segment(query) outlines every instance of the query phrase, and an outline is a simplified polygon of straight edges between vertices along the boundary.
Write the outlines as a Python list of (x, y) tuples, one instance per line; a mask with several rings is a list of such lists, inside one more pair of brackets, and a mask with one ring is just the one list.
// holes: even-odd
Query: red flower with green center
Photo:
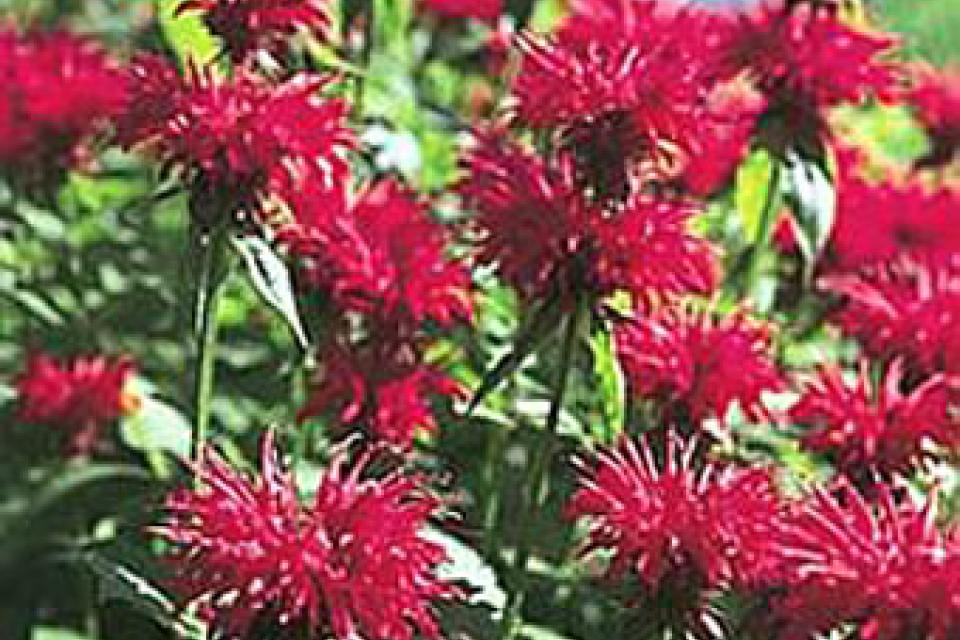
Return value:
[(948, 640), (960, 632), (960, 598), (956, 589), (960, 581), (960, 550), (955, 535), (945, 535), (936, 528), (933, 501), (919, 508), (906, 499), (897, 505), (887, 487), (882, 487), (876, 508), (854, 490), (844, 485), (833, 495), (822, 490), (796, 507), (777, 536), (779, 569), (771, 574), (771, 604), (753, 621), (770, 633), (784, 640), (806, 640), (848, 624), (858, 630), (853, 637), (869, 640), (902, 640), (907, 639)]
[(846, 300), (832, 318), (846, 334), (856, 339), (871, 358), (885, 363), (902, 357), (911, 381), (916, 382), (933, 373), (943, 372), (953, 377), (960, 373), (960, 365), (952, 354), (960, 353), (960, 262), (956, 256), (919, 260), (904, 258), (875, 268), (861, 274), (823, 278), (820, 283), (823, 288), (842, 294)]
[(168, 521), (156, 531), (173, 546), (167, 561), (175, 572), (174, 585), (187, 600), (199, 602), (216, 630), (231, 637), (242, 636), (253, 629), (300, 629), (304, 637), (331, 635), (338, 640), (365, 638), (411, 640), (417, 635), (438, 640), (440, 632), (431, 607), (438, 601), (457, 597), (458, 589), (436, 577), (436, 568), (447, 560), (444, 549), (424, 536), (427, 520), (438, 512), (440, 501), (425, 490), (418, 478), (397, 471), (381, 478), (369, 477), (370, 459), (365, 456), (351, 466), (343, 453), (336, 455), (320, 479), (312, 505), (301, 505), (292, 475), (282, 470), (270, 435), (263, 439), (259, 477), (252, 481), (235, 471), (211, 451), (198, 471), (201, 487), (174, 491), (167, 499)]
[(444, 226), (432, 219), (424, 203), (397, 181), (390, 179), (374, 183), (366, 188), (351, 207), (341, 207), (323, 197), (297, 198), (294, 210), (300, 224), (292, 233), (291, 248), (307, 262), (311, 280), (314, 285), (328, 292), (342, 310), (359, 312), (387, 324), (401, 323), (415, 329), (427, 320), (445, 326), (471, 317), (470, 278), (465, 266), (446, 254), (449, 238)]
[(467, 176), (459, 188), (467, 207), (478, 213), (473, 224), (479, 236), (478, 262), (495, 266), (501, 277), (527, 298), (580, 295), (600, 296), (624, 290), (633, 294), (639, 304), (687, 293), (707, 293), (714, 287), (715, 273), (712, 250), (708, 242), (692, 234), (686, 224), (697, 211), (685, 202), (636, 196), (612, 212), (587, 200), (574, 180), (573, 164), (566, 155), (551, 164), (499, 138), (497, 132), (483, 133), (465, 160)]
[[(627, 198), (638, 181), (673, 179), (686, 172), (687, 164), (696, 159), (703, 163), (707, 147), (716, 152), (729, 137), (725, 127), (703, 127), (706, 121), (716, 117), (711, 105), (717, 84), (715, 64), (716, 47), (727, 28), (725, 20), (717, 14), (690, 9), (678, 10), (647, 0), (593, 0), (574, 3), (573, 11), (553, 37), (525, 34), (518, 39), (523, 54), (522, 68), (513, 85), (518, 119), (534, 127), (557, 130), (564, 145), (574, 156), (577, 180), (596, 201), (619, 202)], [(724, 150), (711, 154), (718, 162), (738, 153)], [(734, 139), (730, 144), (739, 149), (740, 143)]]
[(828, 366), (808, 385), (800, 399), (790, 410), (791, 421), (808, 427), (802, 441), (803, 448), (830, 456), (840, 470), (855, 480), (870, 480), (870, 475), (875, 472), (884, 480), (895, 474), (908, 474), (925, 460), (936, 456), (930, 447), (954, 447), (960, 444), (960, 425), (949, 415), (950, 391), (946, 379), (939, 375), (931, 377), (909, 392), (903, 390), (903, 373), (901, 361), (896, 361), (889, 367), (881, 384), (875, 390), (870, 381), (868, 363), (863, 360), (859, 379), (853, 386), (845, 382), (839, 369)]
[(322, 360), (321, 371), (306, 405), (299, 411), (299, 420), (305, 420), (314, 416), (331, 416), (337, 430), (359, 428), (374, 439), (402, 449), (409, 449), (418, 433), (433, 433), (439, 428), (430, 403), (437, 399), (463, 396), (464, 390), (459, 384), (436, 367), (424, 363), (419, 348), (411, 343), (398, 344), (388, 339), (380, 339), (368, 344), (328, 348)]
[(153, 150), (166, 165), (178, 168), (191, 189), (195, 213), (201, 216), (231, 214), (238, 211), (257, 212), (263, 195), (289, 193), (294, 186), (312, 182), (327, 190), (339, 189), (349, 173), (344, 155), (355, 143), (345, 121), (347, 107), (343, 101), (322, 98), (317, 94), (330, 80), (302, 74), (272, 85), (242, 70), (232, 80), (216, 77), (210, 69), (194, 70), (184, 79), (167, 62), (155, 57), (145, 57), (134, 64), (130, 80), (131, 94), (127, 112), (121, 122), (120, 139), (126, 146), (141, 145)]
[(615, 331), (617, 353), (631, 392), (641, 398), (656, 401), (668, 420), (681, 423), (690, 422), (696, 428), (705, 418), (715, 418), (723, 422), (734, 403), (754, 421), (768, 417), (762, 398), (764, 392), (777, 392), (784, 387), (783, 379), (770, 357), (770, 337), (768, 327), (752, 322), (740, 313), (716, 320), (712, 315), (667, 308), (647, 317), (641, 316), (618, 326)]
[(599, 451), (595, 463), (579, 459), (580, 473), (579, 488), (567, 506), (569, 517), (587, 519), (590, 524), (588, 550), (605, 549), (614, 552), (610, 573), (616, 578), (632, 570), (651, 593), (676, 580), (692, 580), (698, 591), (753, 583), (770, 552), (767, 548), (775, 531), (780, 509), (772, 477), (764, 470), (739, 468), (708, 463), (697, 469), (695, 443), (684, 444), (668, 433), (666, 450), (662, 462), (658, 461), (649, 441), (643, 438), (638, 445), (625, 438), (617, 448)]
[(19, 402), (18, 418), (26, 422), (50, 425), (64, 431), (67, 451), (71, 455), (85, 456), (92, 453), (105, 426), (117, 420), (126, 411), (133, 409), (136, 401), (134, 397), (124, 393), (124, 388), (134, 373), (134, 364), (126, 358), (111, 360), (102, 356), (78, 357), (66, 363), (59, 363), (47, 354), (35, 354), (29, 358), (26, 369), (17, 380), (16, 385)]
[(84, 154), (83, 145), (107, 126), (123, 107), (126, 88), (123, 72), (94, 42), (65, 32), (18, 34), (8, 30), (0, 29), (0, 110), (0, 171), (14, 172), (28, 182), (56, 178), (65, 170), (76, 167)]
[(285, 54), (290, 38), (300, 32), (306, 32), (321, 39), (326, 38), (330, 22), (330, 0), (185, 0), (179, 5), (178, 12), (200, 11), (204, 13), (204, 21), (213, 33), (222, 39), (234, 62), (240, 63), (259, 50), (275, 54)]

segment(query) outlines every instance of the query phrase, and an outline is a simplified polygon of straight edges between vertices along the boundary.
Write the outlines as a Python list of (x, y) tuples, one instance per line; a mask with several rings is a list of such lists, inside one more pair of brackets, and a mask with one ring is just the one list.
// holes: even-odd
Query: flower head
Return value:
[(784, 387), (783, 379), (769, 356), (770, 338), (767, 327), (752, 322), (743, 314), (735, 314), (716, 321), (710, 314), (666, 308), (649, 316), (640, 316), (617, 327), (615, 333), (617, 353), (631, 391), (639, 397), (657, 401), (669, 420), (690, 421), (694, 426), (711, 417), (723, 421), (734, 403), (752, 419), (759, 420), (767, 415), (762, 400), (763, 393), (779, 391)]
[(411, 447), (417, 433), (434, 433), (438, 427), (430, 402), (436, 398), (461, 396), (463, 391), (459, 384), (437, 368), (422, 362), (422, 356), (413, 344), (397, 344), (390, 340), (375, 340), (368, 344), (349, 347), (334, 346), (328, 349), (324, 357), (320, 376), (315, 382), (311, 396), (299, 413), (300, 420), (321, 415), (330, 416), (339, 430), (358, 427), (375, 440), (403, 449)]
[(856, 480), (868, 479), (873, 472), (887, 480), (894, 474), (906, 474), (926, 459), (933, 456), (930, 446), (955, 446), (960, 443), (960, 426), (949, 416), (950, 392), (946, 379), (940, 375), (933, 376), (908, 393), (904, 392), (902, 362), (897, 360), (889, 367), (881, 384), (874, 390), (869, 378), (868, 363), (863, 361), (859, 378), (854, 385), (846, 384), (838, 368), (823, 368), (790, 411), (791, 420), (808, 428), (801, 442), (806, 449), (831, 456), (840, 470)]
[(860, 638), (875, 640), (902, 640), (908, 638), (947, 640), (960, 630), (960, 600), (956, 596), (960, 548), (935, 527), (933, 501), (919, 508), (908, 500), (897, 505), (889, 488), (882, 486), (876, 509), (850, 486), (843, 486), (833, 495), (821, 490), (795, 508), (777, 535), (780, 563), (775, 580), (776, 584), (766, 623), (784, 640), (805, 640), (845, 624), (857, 624)]
[(423, 7), (438, 15), (453, 18), (471, 18), (494, 23), (503, 13), (503, 0), (422, 0)]
[(574, 154), (577, 180), (596, 200), (622, 202), (636, 181), (672, 179), (685, 172), (687, 164), (704, 153), (703, 141), (719, 150), (725, 137), (723, 127), (703, 128), (704, 118), (711, 118), (711, 97), (717, 84), (713, 58), (726, 22), (716, 14), (689, 9), (679, 9), (648, 0), (583, 0), (573, 3), (573, 11), (554, 36), (544, 37), (527, 34), (519, 38), (523, 66), (513, 85), (518, 119), (534, 127), (556, 130), (566, 148)]
[(788, 136), (786, 143), (820, 133), (823, 128), (822, 110), (844, 103), (859, 103), (872, 95), (886, 98), (892, 96), (896, 78), (893, 66), (880, 57), (891, 50), (895, 41), (886, 36), (858, 30), (843, 23), (836, 12), (818, 10), (815, 6), (801, 5), (791, 9), (763, 4), (744, 18), (727, 43), (727, 61), (733, 70), (744, 69), (769, 102), (768, 112), (775, 115)]
[(93, 42), (62, 31), (47, 33), (34, 32), (22, 35), (0, 28), (0, 78), (4, 79), (0, 93), (0, 171), (14, 171), (25, 179), (50, 178), (51, 169), (55, 174), (76, 166), (82, 158), (84, 143), (105, 128), (123, 107), (126, 85), (120, 68)]
[(178, 12), (200, 11), (204, 13), (204, 21), (213, 33), (223, 39), (226, 48), (235, 62), (242, 62), (251, 54), (260, 51), (278, 54), (285, 53), (289, 38), (299, 32), (304, 31), (321, 38), (325, 38), (330, 25), (329, 0), (185, 0), (179, 5)]
[(614, 553), (610, 571), (614, 577), (633, 570), (647, 589), (654, 591), (677, 574), (693, 578), (701, 588), (713, 588), (751, 582), (765, 551), (766, 542), (775, 530), (779, 507), (772, 478), (765, 470), (743, 469), (710, 463), (698, 470), (695, 466), (696, 443), (683, 444), (669, 433), (663, 463), (658, 463), (649, 441), (645, 439), (636, 444), (625, 437), (617, 448), (600, 451), (595, 464), (579, 460), (581, 468), (579, 487), (567, 507), (568, 516), (588, 519), (591, 526), (588, 541), (588, 549), (609, 549)]
[(202, 602), (216, 629), (231, 636), (241, 636), (265, 619), (281, 627), (300, 626), (306, 634), (329, 633), (339, 640), (366, 638), (411, 640), (417, 633), (434, 640), (440, 635), (431, 607), (436, 600), (455, 597), (457, 590), (434, 575), (436, 567), (447, 560), (443, 548), (422, 535), (426, 522), (441, 505), (415, 478), (397, 471), (383, 478), (364, 477), (371, 462), (367, 456), (350, 466), (343, 453), (336, 456), (320, 478), (313, 504), (305, 507), (298, 500), (298, 489), (291, 475), (281, 469), (270, 435), (263, 440), (259, 478), (250, 482), (212, 452), (199, 470), (202, 487), (174, 491), (166, 501), (169, 517), (158, 533), (172, 545), (169, 561), (176, 574), (175, 585), (185, 598)]
[(844, 333), (856, 339), (871, 358), (886, 362), (901, 357), (912, 380), (919, 380), (932, 373), (941, 372), (954, 376), (960, 372), (960, 366), (952, 355), (960, 350), (960, 263), (956, 257), (923, 260), (903, 258), (859, 274), (821, 278), (821, 286), (843, 295), (846, 301), (832, 317)]
[(17, 380), (16, 384), (19, 401), (19, 418), (27, 422), (51, 425), (63, 431), (67, 436), (67, 451), (73, 455), (88, 455), (93, 451), (103, 427), (119, 418), (126, 411), (134, 408), (134, 398), (123, 391), (134, 371), (133, 363), (127, 359), (110, 360), (104, 357), (79, 357), (62, 364), (45, 354), (34, 354), (29, 358), (26, 369)]
[(930, 146), (928, 153), (917, 162), (918, 166), (942, 166), (952, 161), (960, 148), (960, 72), (953, 70), (939, 72), (932, 70), (923, 70), (917, 73), (914, 84), (907, 96), (908, 103), (913, 107), (917, 117), (928, 135)]
[(315, 285), (327, 291), (342, 310), (359, 312), (390, 323), (400, 322), (416, 327), (428, 320), (446, 326), (458, 319), (467, 319), (471, 316), (470, 279), (464, 265), (445, 255), (449, 238), (443, 226), (431, 218), (423, 203), (397, 181), (389, 179), (369, 185), (351, 208), (330, 206), (329, 199), (315, 196), (294, 209), (301, 224), (296, 232), (294, 251), (310, 262), (311, 279)]
[(960, 194), (950, 189), (928, 190), (920, 183), (894, 184), (889, 182), (874, 184), (855, 176), (843, 176), (838, 188), (839, 195), (836, 221), (830, 240), (829, 266), (835, 271), (852, 271), (894, 258), (902, 254), (940, 256), (960, 251), (960, 231), (954, 221), (956, 211), (960, 203)]
[(233, 81), (216, 77), (210, 69), (193, 69), (189, 77), (183, 78), (167, 62), (155, 57), (140, 58), (131, 71), (131, 98), (119, 132), (121, 141), (128, 146), (143, 145), (152, 149), (166, 165), (178, 168), (191, 189), (195, 214), (201, 215), (255, 211), (263, 195), (290, 192), (294, 186), (313, 181), (327, 189), (339, 188), (349, 171), (343, 153), (353, 145), (353, 137), (345, 123), (346, 106), (342, 101), (322, 99), (316, 94), (329, 80), (301, 74), (279, 84), (269, 84), (242, 70)]
[(575, 292), (599, 296), (626, 289), (641, 303), (686, 293), (706, 293), (713, 289), (715, 277), (712, 252), (709, 243), (688, 231), (687, 222), (696, 211), (688, 204), (673, 200), (659, 200), (646, 196), (635, 196), (614, 213), (588, 201), (575, 183), (570, 159), (564, 155), (552, 165), (496, 138), (495, 134), (484, 134), (466, 159), (468, 176), (459, 188), (468, 206), (479, 213), (474, 222), (480, 237), (479, 262), (496, 266), (502, 278), (528, 298), (556, 295), (564, 298)]

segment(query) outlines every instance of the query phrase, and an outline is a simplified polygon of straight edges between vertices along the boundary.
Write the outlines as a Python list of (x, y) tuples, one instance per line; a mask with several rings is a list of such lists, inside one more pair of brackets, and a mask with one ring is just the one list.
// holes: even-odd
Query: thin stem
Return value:
[(218, 269), (224, 244), (220, 233), (211, 233), (206, 239), (206, 245), (202, 251), (200, 280), (197, 293), (198, 297), (196, 308), (197, 320), (196, 324), (197, 348), (195, 379), (195, 422), (192, 440), (192, 459), (198, 470), (202, 464), (204, 446), (208, 436), (214, 387), (214, 379), (218, 332), (218, 312), (225, 279)]
[(559, 444), (558, 431), (560, 417), (565, 397), (583, 309), (583, 305), (578, 303), (576, 309), (566, 317), (557, 381), (551, 398), (542, 445), (533, 459), (525, 485), (528, 491), (526, 498), (520, 537), (513, 564), (514, 587), (509, 597), (501, 635), (505, 638), (517, 638), (522, 626), (521, 612), (529, 587), (527, 573), (533, 545), (539, 533), (538, 519), (545, 505), (549, 490), (549, 468)]

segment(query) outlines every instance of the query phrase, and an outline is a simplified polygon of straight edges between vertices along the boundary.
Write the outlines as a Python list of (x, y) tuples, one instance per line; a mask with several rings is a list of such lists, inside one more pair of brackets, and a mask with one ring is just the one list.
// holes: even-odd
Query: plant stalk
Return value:
[(560, 417), (567, 389), (578, 334), (584, 307), (579, 301), (574, 311), (566, 317), (557, 382), (554, 388), (546, 421), (542, 445), (533, 459), (525, 484), (527, 491), (521, 532), (512, 568), (514, 586), (509, 596), (500, 636), (509, 640), (517, 637), (522, 627), (522, 609), (529, 586), (527, 572), (533, 546), (539, 532), (539, 520), (549, 492), (549, 474), (550, 464), (559, 445), (558, 430)]

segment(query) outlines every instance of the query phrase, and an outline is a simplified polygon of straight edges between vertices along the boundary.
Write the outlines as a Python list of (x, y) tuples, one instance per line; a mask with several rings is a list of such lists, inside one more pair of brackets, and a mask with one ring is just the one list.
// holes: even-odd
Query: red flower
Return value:
[(776, 114), (789, 136), (787, 143), (817, 134), (824, 128), (820, 111), (844, 103), (859, 103), (871, 95), (887, 98), (892, 97), (896, 78), (892, 65), (881, 60), (881, 55), (891, 51), (894, 41), (887, 36), (860, 31), (844, 24), (835, 11), (822, 11), (806, 4), (790, 10), (764, 5), (743, 19), (727, 45), (730, 70), (745, 69), (770, 103), (770, 112)]
[(956, 70), (938, 72), (931, 69), (920, 71), (917, 75), (914, 85), (907, 95), (907, 99), (913, 107), (920, 122), (926, 131), (930, 144), (930, 149), (926, 155), (917, 162), (918, 166), (942, 166), (952, 161), (960, 148), (960, 73)]
[(289, 193), (296, 186), (313, 181), (327, 189), (340, 188), (349, 171), (343, 153), (353, 145), (353, 136), (345, 124), (346, 104), (338, 100), (326, 100), (315, 95), (329, 80), (300, 74), (280, 84), (269, 84), (241, 70), (233, 81), (215, 77), (211, 70), (194, 70), (186, 80), (163, 60), (149, 56), (136, 63), (131, 74), (131, 99), (120, 129), (121, 141), (128, 146), (141, 144), (151, 147), (167, 165), (178, 166), (192, 189), (195, 207), (202, 214), (257, 210), (258, 199), (266, 193)]
[(844, 295), (845, 303), (832, 317), (845, 333), (856, 339), (871, 358), (885, 362), (902, 357), (912, 380), (918, 380), (932, 373), (943, 372), (953, 376), (960, 373), (960, 364), (952, 355), (960, 352), (960, 263), (956, 256), (939, 260), (913, 260), (905, 258), (858, 275), (841, 276), (821, 279), (821, 286)]
[(960, 195), (951, 190), (943, 189), (931, 192), (919, 183), (910, 183), (901, 186), (890, 183), (872, 184), (856, 176), (844, 176), (838, 188), (839, 197), (836, 222), (831, 237), (830, 267), (836, 270), (854, 270), (893, 258), (904, 253), (940, 256), (960, 251), (960, 231), (955, 223), (956, 211), (960, 204)]
[(491, 22), (497, 21), (503, 12), (503, 0), (421, 0), (425, 8), (441, 16), (453, 18), (471, 18)]
[(443, 548), (422, 536), (426, 522), (437, 510), (441, 503), (422, 488), (417, 478), (395, 472), (381, 479), (363, 478), (370, 461), (368, 457), (349, 467), (343, 454), (337, 455), (321, 478), (312, 506), (301, 506), (293, 478), (280, 468), (270, 435), (263, 439), (260, 477), (253, 482), (243, 477), (212, 452), (199, 472), (203, 487), (177, 490), (167, 498), (168, 520), (158, 533), (173, 545), (169, 560), (177, 574), (175, 585), (188, 600), (201, 599), (215, 627), (230, 636), (242, 636), (256, 624), (271, 622), (283, 627), (298, 625), (306, 636), (329, 633), (339, 640), (362, 638), (411, 640), (416, 633), (436, 640), (440, 631), (430, 608), (435, 600), (454, 597), (457, 589), (441, 581), (433, 571), (447, 559)]
[(790, 419), (809, 428), (802, 441), (804, 448), (831, 456), (839, 469), (854, 479), (868, 478), (871, 472), (877, 472), (884, 480), (895, 474), (907, 474), (926, 459), (933, 456), (929, 446), (955, 446), (960, 443), (960, 426), (949, 415), (949, 388), (943, 375), (933, 376), (908, 393), (903, 392), (903, 373), (901, 361), (895, 361), (887, 370), (883, 382), (872, 390), (867, 361), (862, 361), (860, 377), (854, 387), (845, 383), (838, 367), (826, 367), (821, 370), (819, 377), (811, 382), (800, 399), (790, 410)]
[(710, 314), (664, 309), (648, 317), (640, 317), (616, 327), (615, 336), (617, 353), (632, 392), (640, 397), (658, 401), (669, 420), (690, 421), (694, 426), (710, 416), (722, 421), (735, 403), (754, 421), (768, 417), (762, 401), (762, 393), (780, 391), (784, 385), (780, 374), (769, 356), (770, 338), (766, 327), (753, 323), (740, 313), (716, 321)]
[(587, 201), (573, 179), (572, 163), (563, 156), (554, 167), (515, 146), (498, 141), (495, 133), (484, 134), (466, 159), (468, 176), (459, 188), (467, 206), (480, 213), (474, 221), (480, 236), (479, 262), (496, 265), (501, 277), (528, 298), (555, 295), (567, 297), (573, 292), (605, 295), (621, 289), (629, 291), (641, 302), (687, 293), (707, 293), (714, 287), (715, 273), (710, 245), (687, 230), (687, 221), (696, 211), (682, 202), (635, 196), (614, 213)]
[(332, 415), (335, 426), (341, 430), (357, 426), (376, 439), (402, 449), (410, 448), (418, 432), (434, 432), (439, 429), (431, 407), (431, 398), (461, 396), (463, 391), (459, 384), (437, 368), (423, 363), (417, 348), (409, 344), (397, 344), (388, 339), (365, 345), (329, 348), (323, 359), (322, 372), (307, 403), (298, 414), (301, 420), (320, 415)]
[(646, 588), (656, 591), (659, 586), (678, 576), (693, 576), (701, 590), (752, 582), (767, 553), (766, 547), (775, 529), (779, 507), (772, 478), (765, 470), (741, 469), (709, 463), (699, 471), (694, 467), (695, 443), (683, 444), (668, 434), (664, 463), (658, 464), (649, 442), (644, 438), (637, 446), (625, 437), (617, 448), (599, 452), (595, 466), (580, 460), (580, 487), (567, 506), (569, 517), (587, 517), (591, 524), (587, 549), (608, 549), (614, 552), (610, 572), (616, 578), (630, 570), (635, 571)]
[(51, 425), (64, 431), (67, 436), (67, 452), (72, 455), (86, 456), (92, 453), (103, 427), (119, 418), (123, 413), (134, 408), (135, 398), (124, 393), (124, 387), (135, 371), (133, 364), (128, 359), (109, 360), (104, 357), (79, 357), (62, 365), (46, 354), (35, 354), (29, 358), (26, 370), (21, 374), (16, 383), (19, 400), (19, 419), (27, 422)]
[(205, 13), (204, 20), (210, 31), (222, 39), (234, 62), (240, 63), (259, 50), (275, 54), (286, 53), (289, 38), (304, 30), (319, 38), (325, 38), (330, 25), (329, 0), (185, 0), (179, 5), (178, 12), (201, 11)]
[[(703, 127), (705, 120), (711, 118), (711, 97), (716, 86), (715, 53), (725, 22), (719, 15), (693, 10), (675, 10), (647, 0), (593, 0), (574, 3), (573, 12), (553, 38), (524, 34), (519, 40), (523, 55), (522, 68), (513, 85), (519, 119), (535, 127), (558, 129), (566, 148), (574, 152), (578, 182), (587, 187), (593, 197), (606, 201), (623, 201), (637, 180), (677, 178), (696, 157), (702, 162), (708, 147), (717, 152), (726, 133), (725, 127)], [(717, 156), (725, 159), (737, 152), (724, 150)]]
[(123, 106), (126, 85), (119, 69), (93, 42), (64, 32), (18, 34), (0, 28), (0, 78), (3, 82), (0, 91), (0, 167), (21, 174), (24, 179), (32, 180), (75, 167), (82, 156), (82, 145), (104, 128)]
[(919, 509), (908, 501), (896, 506), (889, 490), (882, 486), (878, 509), (874, 509), (855, 490), (843, 486), (836, 497), (821, 491), (799, 506), (778, 535), (780, 565), (776, 588), (782, 595), (774, 596), (767, 622), (783, 640), (806, 640), (844, 624), (856, 624), (863, 640), (901, 640), (908, 638), (947, 640), (960, 632), (960, 600), (957, 589), (960, 548), (935, 528), (933, 502)]
[(302, 225), (294, 233), (293, 250), (312, 262), (312, 279), (316, 285), (328, 291), (341, 309), (363, 313), (389, 323), (399, 322), (417, 327), (427, 319), (444, 326), (471, 316), (470, 277), (464, 266), (445, 255), (448, 238), (443, 226), (431, 219), (425, 206), (407, 189), (394, 180), (383, 180), (368, 187), (350, 210), (330, 204), (329, 198), (316, 197), (300, 202), (295, 211)]

